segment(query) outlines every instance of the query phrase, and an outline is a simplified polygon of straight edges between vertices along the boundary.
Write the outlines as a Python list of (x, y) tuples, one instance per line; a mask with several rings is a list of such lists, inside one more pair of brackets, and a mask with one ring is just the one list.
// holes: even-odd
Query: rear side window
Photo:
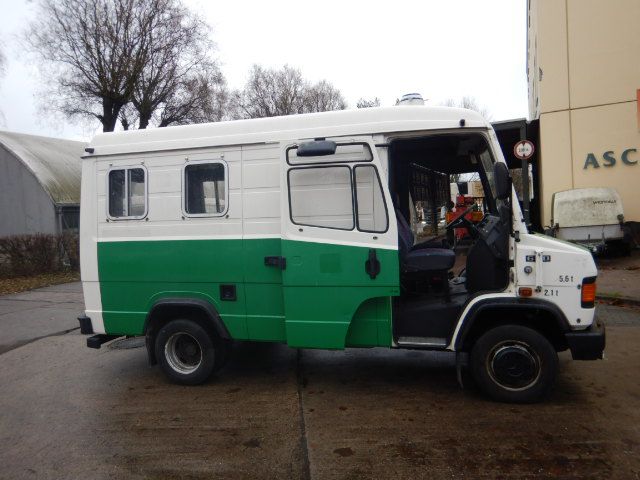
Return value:
[(138, 167), (131, 168), (113, 169), (109, 171), (108, 178), (108, 208), (109, 216), (116, 219), (130, 218), (131, 219), (142, 218), (146, 216), (147, 208), (147, 202), (146, 173), (145, 169)]
[(289, 170), (290, 213), (293, 224), (348, 230), (352, 230), (354, 226), (354, 213), (352, 191), (351, 169), (345, 166), (297, 168)]
[(225, 165), (220, 162), (212, 162), (208, 163), (188, 164), (184, 169), (184, 210), (187, 215), (194, 216), (212, 216), (221, 215), (226, 211), (227, 205), (227, 191), (226, 172)]

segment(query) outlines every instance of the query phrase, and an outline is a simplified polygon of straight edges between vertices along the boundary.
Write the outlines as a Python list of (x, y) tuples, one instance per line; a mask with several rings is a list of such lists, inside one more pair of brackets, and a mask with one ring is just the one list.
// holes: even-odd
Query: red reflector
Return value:
[(526, 287), (520, 287), (518, 291), (519, 296), (526, 297), (531, 297), (533, 293), (533, 292), (532, 288)]

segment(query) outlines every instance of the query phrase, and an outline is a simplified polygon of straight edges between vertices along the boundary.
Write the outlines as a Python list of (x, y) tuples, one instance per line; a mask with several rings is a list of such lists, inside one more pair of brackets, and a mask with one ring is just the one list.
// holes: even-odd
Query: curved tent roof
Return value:
[(80, 204), (81, 169), (81, 157), (84, 153), (85, 143), (77, 141), (68, 140), (10, 132), (0, 131), (0, 145), (13, 155), (31, 171), (45, 190), (50, 196), (55, 204)]

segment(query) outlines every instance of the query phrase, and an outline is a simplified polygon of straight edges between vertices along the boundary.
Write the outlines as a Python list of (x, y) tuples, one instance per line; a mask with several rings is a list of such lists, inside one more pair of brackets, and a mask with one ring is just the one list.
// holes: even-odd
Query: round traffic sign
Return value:
[(526, 160), (530, 159), (533, 155), (535, 151), (534, 145), (531, 141), (527, 140), (521, 140), (515, 144), (514, 149), (514, 155), (518, 158), (522, 160)]

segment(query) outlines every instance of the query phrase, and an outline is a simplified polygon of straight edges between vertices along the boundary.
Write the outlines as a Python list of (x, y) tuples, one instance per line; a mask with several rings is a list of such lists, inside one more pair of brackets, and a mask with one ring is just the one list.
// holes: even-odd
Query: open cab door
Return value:
[(364, 346), (391, 345), (391, 297), (399, 294), (399, 269), (397, 247), (397, 229), (386, 177), (370, 137), (303, 140), (281, 144), (282, 168), (282, 256), (270, 260), (282, 270), (286, 334), (289, 346), (339, 349), (352, 345)]

